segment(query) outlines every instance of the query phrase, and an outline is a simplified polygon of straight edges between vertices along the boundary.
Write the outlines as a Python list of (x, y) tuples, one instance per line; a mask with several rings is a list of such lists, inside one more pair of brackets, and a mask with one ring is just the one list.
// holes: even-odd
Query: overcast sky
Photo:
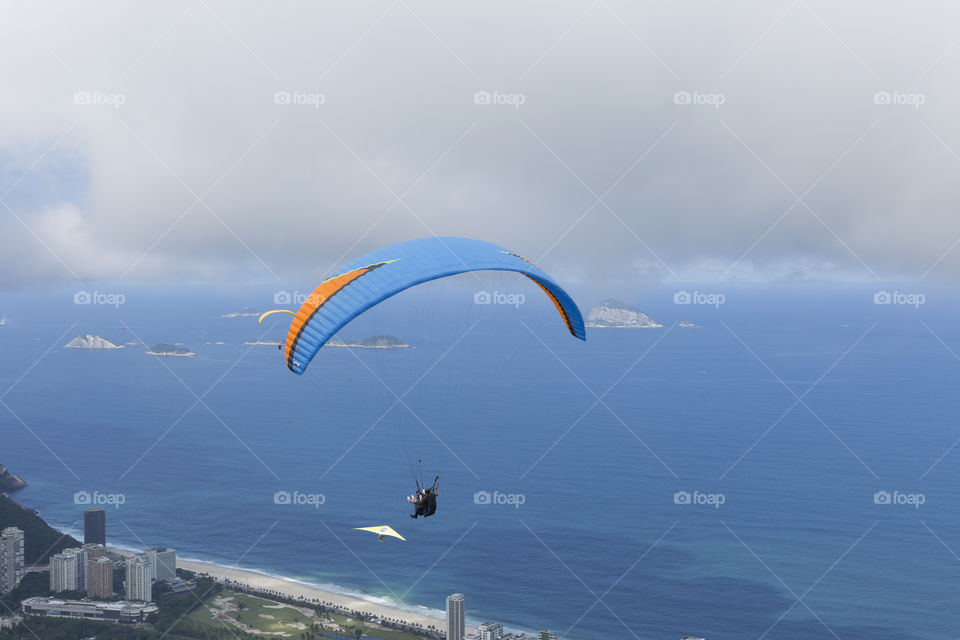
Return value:
[(949, 280), (960, 271), (960, 186), (960, 6), (952, 2), (701, 1), (397, 2), (47, 2), (2, 0), (0, 15), (0, 288), (76, 282), (288, 282), (292, 273), (310, 283), (351, 258), (386, 243), (432, 234), (475, 236), (521, 252), (567, 283), (732, 280)]

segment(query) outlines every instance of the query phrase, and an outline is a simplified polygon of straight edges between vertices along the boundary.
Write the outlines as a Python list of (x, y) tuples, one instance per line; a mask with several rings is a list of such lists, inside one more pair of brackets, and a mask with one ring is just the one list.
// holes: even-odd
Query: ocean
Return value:
[[(324, 349), (301, 378), (288, 371), (277, 348), (242, 343), (282, 338), (289, 316), (221, 318), (246, 305), (262, 311), (275, 306), (271, 290), (131, 289), (120, 304), (73, 304), (74, 291), (0, 294), (0, 413), (0, 461), (31, 484), (14, 496), (58, 528), (78, 533), (85, 499), (106, 505), (109, 543), (127, 547), (172, 546), (182, 557), (244, 567), (405, 603), (442, 609), (446, 594), (464, 592), (470, 621), (492, 620), (518, 630), (552, 629), (570, 638), (824, 638), (953, 639), (960, 627), (960, 499), (958, 306), (948, 293), (927, 291), (923, 305), (873, 304), (877, 286), (701, 286), (705, 292), (724, 292), (723, 304), (674, 304), (672, 287), (645, 290), (628, 299), (665, 325), (661, 330), (589, 329), (586, 344), (569, 337), (548, 301), (532, 286), (492, 275), (482, 286), (523, 296), (522, 302), (474, 305), (477, 281), (462, 277), (391, 299), (343, 330), (346, 339), (391, 333), (415, 348), (391, 350)], [(183, 342), (197, 357), (156, 359), (136, 345), (110, 351), (65, 350), (66, 341), (85, 332), (120, 342)], [(420, 468), (427, 481), (440, 474), (439, 513), (428, 520), (410, 520), (406, 501)], [(381, 544), (353, 527), (390, 524), (408, 539)]]

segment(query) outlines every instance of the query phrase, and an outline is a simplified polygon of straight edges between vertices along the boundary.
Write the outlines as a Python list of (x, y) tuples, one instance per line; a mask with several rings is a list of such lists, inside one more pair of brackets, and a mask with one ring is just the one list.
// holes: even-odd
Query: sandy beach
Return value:
[[(191, 571), (208, 575), (218, 580), (228, 580), (239, 585), (258, 590), (274, 591), (290, 598), (305, 598), (309, 600), (317, 599), (321, 602), (346, 609), (361, 611), (380, 617), (421, 625), (425, 628), (431, 625), (439, 629), (443, 629), (446, 614), (442, 610), (422, 608), (422, 612), (415, 612), (375, 602), (358, 597), (335, 592), (308, 585), (291, 580), (243, 569), (229, 568), (207, 563), (183, 560), (177, 558), (177, 567)], [(474, 627), (467, 627), (467, 633), (475, 633)]]

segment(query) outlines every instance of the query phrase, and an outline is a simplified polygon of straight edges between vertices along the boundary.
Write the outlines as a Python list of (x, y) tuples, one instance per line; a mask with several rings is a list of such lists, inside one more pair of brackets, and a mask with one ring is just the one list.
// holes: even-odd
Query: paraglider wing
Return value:
[(518, 272), (532, 279), (553, 302), (571, 334), (585, 341), (585, 330), (582, 314), (570, 296), (541, 269), (525, 258), (496, 245), (472, 239), (451, 237), (433, 237), (412, 240), (384, 247), (359, 258), (346, 266), (343, 271), (320, 284), (306, 300), (295, 315), (286, 339), (285, 353), (288, 369), (301, 376), (317, 351), (340, 329), (354, 318), (376, 304), (408, 288), (431, 280), (472, 271), (489, 270)]
[(261, 314), (258, 318), (258, 324), (262, 323), (265, 318), (273, 314), (280, 313), (285, 313), (296, 316), (295, 312), (284, 309), (276, 309), (274, 310), (268, 311)]
[(357, 530), (365, 531), (377, 534), (382, 537), (387, 536), (394, 537), (406, 542), (405, 538), (388, 526), (380, 525), (382, 526), (360, 527), (354, 529)]

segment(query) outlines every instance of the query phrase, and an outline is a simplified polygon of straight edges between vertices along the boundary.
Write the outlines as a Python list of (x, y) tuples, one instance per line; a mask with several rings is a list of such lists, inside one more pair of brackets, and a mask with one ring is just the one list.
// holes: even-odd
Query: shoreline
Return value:
[[(331, 589), (281, 576), (271, 575), (257, 570), (227, 567), (209, 562), (177, 558), (177, 567), (199, 574), (205, 574), (221, 582), (227, 581), (238, 586), (257, 591), (274, 592), (291, 599), (303, 598), (309, 601), (316, 599), (320, 603), (347, 610), (355, 610), (381, 618), (401, 621), (407, 624), (421, 625), (425, 630), (431, 625), (441, 631), (445, 622), (445, 611), (417, 605), (409, 605), (419, 610), (413, 610), (391, 603), (377, 601), (382, 599), (360, 593), (355, 595)], [(475, 633), (475, 628), (468, 626), (467, 633)]]
[[(383, 598), (331, 585), (326, 587), (252, 569), (228, 567), (207, 561), (177, 557), (176, 567), (209, 576), (222, 583), (228, 582), (244, 589), (266, 592), (263, 597), (269, 598), (269, 591), (294, 600), (302, 598), (312, 602), (314, 598), (321, 604), (351, 611), (357, 611), (381, 618), (398, 621), (412, 625), (420, 625), (424, 630), (433, 625), (441, 634), (445, 624), (445, 611), (414, 604), (409, 605), (393, 603)], [(137, 553), (129, 549), (111, 546), (107, 549), (128, 558)], [(467, 635), (476, 633), (476, 627), (468, 623), (465, 627)]]

